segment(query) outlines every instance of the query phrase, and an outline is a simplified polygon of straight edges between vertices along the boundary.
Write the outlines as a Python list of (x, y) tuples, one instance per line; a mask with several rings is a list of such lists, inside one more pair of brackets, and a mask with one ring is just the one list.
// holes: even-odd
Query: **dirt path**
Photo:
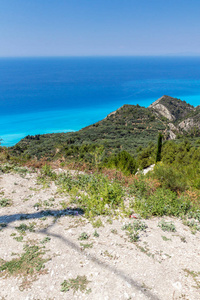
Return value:
[[(139, 231), (139, 240), (132, 244), (126, 230), (121, 229), (124, 225), (129, 223), (133, 224), (134, 219), (115, 219), (108, 217), (102, 217), (89, 222), (80, 211), (70, 207), (64, 210), (59, 202), (70, 200), (68, 196), (59, 195), (54, 183), (44, 190), (36, 181), (37, 174), (27, 174), (24, 178), (17, 174), (0, 174), (0, 199), (6, 199), (10, 201), (10, 206), (0, 207), (0, 266), (6, 266), (0, 273), (0, 299), (10, 300), (15, 299), (96, 299), (150, 299), (154, 300), (187, 299), (195, 300), (200, 299), (200, 232), (192, 234), (190, 228), (184, 225), (181, 220), (169, 218), (162, 218), (167, 222), (172, 221), (176, 228), (174, 232), (163, 231), (158, 225), (161, 219), (142, 220), (148, 227), (144, 230)], [(73, 291), (77, 288), (82, 288), (82, 290)]]

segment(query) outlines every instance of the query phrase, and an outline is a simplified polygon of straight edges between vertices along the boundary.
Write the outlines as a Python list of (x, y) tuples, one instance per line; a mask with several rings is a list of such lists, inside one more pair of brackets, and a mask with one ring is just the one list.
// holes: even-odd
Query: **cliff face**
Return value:
[(170, 139), (175, 139), (178, 133), (184, 134), (184, 132), (190, 133), (191, 132), (196, 132), (197, 135), (200, 128), (200, 107), (194, 107), (186, 102), (179, 99), (164, 95), (149, 106), (149, 109), (152, 109), (157, 116), (163, 116), (167, 119), (168, 127), (168, 133)]

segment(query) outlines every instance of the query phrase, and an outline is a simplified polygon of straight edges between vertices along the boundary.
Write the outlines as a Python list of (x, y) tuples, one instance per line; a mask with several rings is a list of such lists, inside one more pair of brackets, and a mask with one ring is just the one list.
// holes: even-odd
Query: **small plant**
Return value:
[(21, 235), (17, 237), (14, 237), (14, 239), (18, 242), (22, 242), (23, 240), (23, 236)]
[(107, 223), (112, 224), (113, 222), (114, 221), (110, 218), (109, 217), (106, 221)]
[(158, 224), (158, 228), (159, 226), (163, 231), (174, 232), (176, 231), (175, 225), (171, 222), (166, 222), (166, 221), (162, 219)]
[(162, 239), (165, 241), (170, 241), (172, 240), (166, 237), (167, 236), (162, 236)]
[(137, 231), (133, 232), (131, 231), (129, 234), (130, 242), (133, 242), (131, 243), (136, 242), (139, 240), (139, 236)]
[(190, 275), (193, 279), (196, 284), (195, 288), (198, 288), (199, 290), (200, 286), (200, 281), (196, 278), (200, 277), (200, 272), (190, 271), (192, 270), (187, 269), (183, 269), (183, 271), (187, 273), (187, 277), (188, 276)]
[(9, 199), (4, 198), (0, 200), (0, 207), (6, 207), (11, 205), (12, 203), (10, 199)]
[(103, 227), (103, 224), (100, 218), (96, 219), (98, 220), (92, 222), (93, 227), (96, 228)]
[(183, 224), (189, 227), (190, 227), (192, 234), (196, 234), (197, 231), (200, 231), (200, 227), (198, 221), (197, 221), (193, 219), (191, 221), (187, 220), (188, 221), (183, 221)]
[(80, 245), (83, 249), (84, 250), (88, 248), (92, 248), (93, 247), (93, 243), (89, 243), (83, 244), (85, 243), (80, 243)]
[(131, 223), (125, 224), (122, 228), (122, 230), (126, 230), (126, 234), (129, 236), (130, 242), (137, 242), (139, 240), (139, 236), (138, 232), (141, 231), (145, 231), (145, 230), (148, 226), (143, 222), (139, 220), (134, 221), (131, 225)]
[(184, 236), (180, 236), (181, 242), (187, 243), (186, 242), (186, 238)]
[(50, 237), (46, 237), (39, 243), (44, 244), (50, 241), (52, 239)]
[(40, 202), (38, 202), (34, 204), (33, 207), (37, 209), (39, 209), (39, 207), (42, 207), (42, 203)]
[(61, 205), (63, 209), (67, 209), (67, 208), (69, 205), (70, 204), (65, 201), (60, 201), (60, 205)]
[(99, 237), (99, 233), (95, 230), (94, 234), (92, 235), (95, 237)]
[(111, 233), (116, 234), (118, 233), (116, 229), (112, 229), (111, 232)]
[(90, 281), (88, 281), (86, 276), (79, 276), (79, 275), (74, 279), (64, 280), (62, 284), (61, 282), (61, 292), (66, 292), (70, 290), (71, 289), (73, 290), (73, 294), (74, 293), (79, 290), (82, 292), (87, 291), (87, 286)]
[(85, 240), (89, 239), (89, 235), (85, 232), (82, 232), (78, 239), (81, 240)]
[(17, 227), (14, 228), (19, 231), (21, 234), (25, 234), (25, 233), (28, 229), (30, 232), (34, 232), (35, 230), (34, 231), (35, 225), (34, 221), (32, 224), (31, 222), (29, 226), (23, 223), (21, 224)]
[(104, 254), (103, 252), (104, 256), (110, 257), (108, 258), (113, 258), (113, 255), (111, 254), (106, 250), (105, 252), (104, 250)]

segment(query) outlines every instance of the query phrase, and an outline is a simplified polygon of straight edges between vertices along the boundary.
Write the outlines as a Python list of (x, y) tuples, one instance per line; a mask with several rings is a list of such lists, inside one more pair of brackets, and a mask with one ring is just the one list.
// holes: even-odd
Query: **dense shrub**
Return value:
[(137, 212), (139, 212), (143, 217), (158, 216), (168, 215), (177, 216), (184, 214), (185, 214), (189, 211), (190, 207), (190, 203), (188, 199), (189, 198), (181, 198), (177, 197), (176, 193), (175, 193), (168, 189), (159, 188), (154, 192), (156, 193), (152, 194), (148, 197), (136, 197), (135, 203), (134, 206)]
[(135, 173), (137, 170), (137, 166), (136, 161), (129, 153), (125, 151), (121, 151), (121, 152), (114, 156), (111, 156), (108, 160), (106, 164), (107, 167), (111, 168), (115, 168), (122, 171), (123, 173), (128, 174), (135, 174)]
[(179, 173), (176, 169), (171, 166), (167, 165), (161, 163), (156, 165), (153, 172), (150, 176), (151, 176), (156, 179), (161, 183), (162, 187), (169, 189), (173, 191), (183, 191), (186, 189), (187, 185), (186, 179), (180, 171)]

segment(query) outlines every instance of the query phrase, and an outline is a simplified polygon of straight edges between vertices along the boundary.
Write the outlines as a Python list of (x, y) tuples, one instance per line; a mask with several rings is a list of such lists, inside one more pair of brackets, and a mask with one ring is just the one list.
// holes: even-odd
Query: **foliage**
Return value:
[(164, 231), (174, 232), (176, 231), (175, 224), (174, 226), (173, 222), (166, 222), (166, 221), (162, 219), (159, 223), (158, 226), (159, 227)]
[(111, 168), (115, 168), (122, 171), (125, 174), (135, 174), (137, 170), (137, 166), (136, 161), (126, 150), (120, 152), (116, 155), (112, 156), (110, 156), (105, 165), (106, 167)]
[(86, 291), (87, 286), (90, 281), (88, 281), (86, 276), (79, 276), (79, 274), (76, 278), (72, 278), (68, 280), (64, 280), (61, 284), (61, 292), (66, 292), (72, 289), (74, 293), (79, 290), (82, 292)]
[(0, 207), (6, 207), (11, 205), (12, 203), (13, 202), (9, 199), (4, 198), (0, 199)]
[(154, 193), (147, 197), (136, 197), (134, 205), (135, 210), (140, 213), (140, 215), (144, 217), (157, 216), (169, 215), (170, 216), (177, 216), (185, 214), (189, 211), (190, 207), (190, 202), (186, 199), (181, 197), (177, 197), (176, 193), (173, 192), (168, 189), (158, 188)]
[(163, 137), (161, 133), (159, 133), (158, 140), (157, 148), (156, 161), (157, 162), (161, 161), (161, 157), (162, 143), (162, 137)]
[(81, 240), (86, 240), (90, 237), (89, 236), (86, 232), (82, 232), (78, 239)]
[(24, 247), (24, 251), (20, 256), (9, 261), (0, 260), (0, 270), (1, 276), (7, 275), (12, 276), (10, 275), (16, 276), (20, 275), (25, 277), (29, 276), (32, 277), (45, 268), (45, 264), (49, 259), (42, 258), (45, 253), (40, 247), (35, 245), (31, 246), (29, 245), (25, 245)]
[(126, 230), (126, 234), (127, 234), (130, 240), (130, 242), (137, 242), (139, 238), (139, 231), (145, 231), (145, 230), (148, 226), (143, 222), (139, 220), (135, 220), (131, 225), (131, 223), (125, 224), (122, 228), (122, 230)]

